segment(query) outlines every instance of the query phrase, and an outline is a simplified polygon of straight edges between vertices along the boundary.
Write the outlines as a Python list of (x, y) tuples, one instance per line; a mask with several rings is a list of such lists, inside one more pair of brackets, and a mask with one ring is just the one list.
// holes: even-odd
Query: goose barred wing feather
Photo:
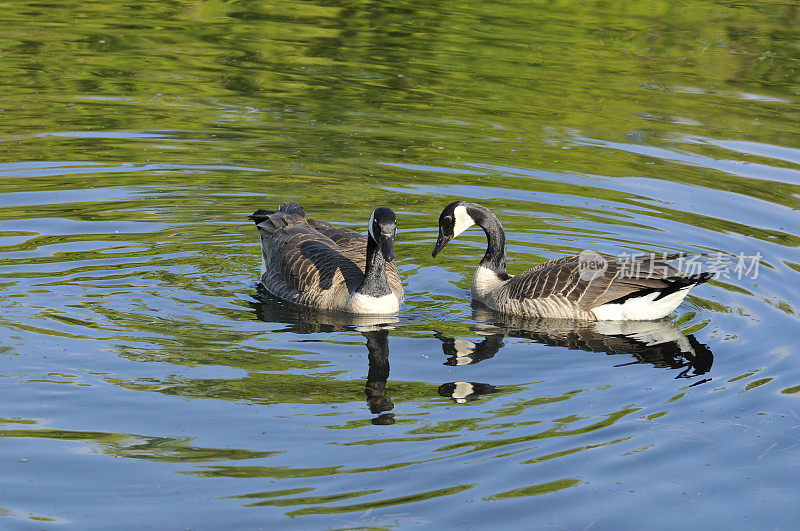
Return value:
[(386, 265), (386, 276), (389, 287), (401, 303), (404, 299), (404, 291), (397, 266), (393, 260), (392, 262)]
[[(580, 256), (575, 255), (548, 261), (512, 278), (502, 289), (510, 299), (522, 301), (555, 298), (573, 305), (576, 311), (587, 311), (607, 303), (618, 302), (628, 297), (642, 295), (656, 291), (670, 290), (685, 286), (690, 282), (690, 277), (682, 277), (679, 271), (670, 265), (663, 259), (657, 259), (647, 256), (624, 259), (606, 257), (607, 267), (603, 273), (589, 279), (581, 278)], [(667, 256), (668, 260), (676, 256)]]
[(608, 267), (604, 273), (588, 281), (586, 289), (581, 298), (576, 301), (583, 309), (588, 309), (614, 302), (620, 302), (626, 298), (648, 294), (657, 291), (672, 291), (673, 285), (682, 287), (686, 285), (680, 272), (663, 259), (657, 259), (647, 256), (624, 259), (614, 258), (607, 258)]
[(262, 243), (265, 270), (261, 280), (275, 296), (306, 305), (322, 305), (332, 300), (355, 290), (362, 279), (365, 260), (363, 251), (359, 256), (351, 249), (342, 249), (331, 239), (308, 224), (306, 218), (299, 215), (277, 212), (269, 216), (258, 225)]
[(315, 219), (308, 219), (308, 224), (315, 229), (332, 240), (338, 245), (345, 247), (355, 247), (363, 252), (365, 257), (366, 250), (367, 238), (368, 237), (350, 229), (335, 226), (326, 221)]
[(580, 284), (577, 256), (552, 260), (539, 265), (520, 274), (513, 276), (503, 288), (507, 293), (509, 298), (517, 300), (545, 298), (555, 294), (566, 295), (573, 292)]

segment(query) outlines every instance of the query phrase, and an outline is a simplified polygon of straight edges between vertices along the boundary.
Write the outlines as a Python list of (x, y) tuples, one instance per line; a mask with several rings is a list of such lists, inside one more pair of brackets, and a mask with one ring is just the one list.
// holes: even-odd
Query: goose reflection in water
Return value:
[[(505, 346), (504, 337), (516, 337), (529, 339), (547, 346), (557, 346), (575, 350), (633, 356), (635, 360), (614, 365), (618, 367), (635, 364), (648, 363), (660, 368), (681, 369), (675, 378), (692, 378), (709, 372), (713, 363), (713, 353), (692, 335), (684, 335), (672, 322), (664, 320), (650, 321), (602, 321), (587, 323), (549, 319), (538, 319), (534, 320), (500, 314), (476, 305), (473, 308), (473, 319), (478, 322), (470, 327), (483, 338), (476, 342), (435, 333), (435, 337), (442, 342), (442, 349), (447, 358), (443, 364), (453, 366), (474, 364), (493, 357)], [(498, 391), (494, 386), (472, 382), (455, 382), (440, 386), (440, 395), (452, 397), (456, 402), (465, 402), (477, 399), (480, 395)], [(691, 385), (697, 385), (709, 380), (702, 379)]]
[(387, 394), (386, 385), (390, 370), (388, 340), (390, 331), (394, 328), (388, 323), (395, 321), (394, 317), (380, 316), (354, 315), (341, 313), (328, 313), (288, 303), (274, 296), (259, 286), (256, 300), (249, 303), (254, 309), (259, 321), (284, 323), (288, 325), (283, 331), (300, 334), (354, 330), (360, 332), (366, 339), (369, 366), (365, 389), (366, 401), (371, 413), (377, 415), (371, 422), (377, 425), (385, 425), (394, 424), (394, 414), (390, 412), (394, 407), (394, 403)]

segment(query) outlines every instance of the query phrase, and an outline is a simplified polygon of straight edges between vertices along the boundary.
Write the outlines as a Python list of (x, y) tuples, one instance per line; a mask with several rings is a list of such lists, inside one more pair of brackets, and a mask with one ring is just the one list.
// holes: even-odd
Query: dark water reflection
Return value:
[[(444, 364), (450, 366), (458, 366), (475, 364), (492, 358), (503, 349), (505, 337), (523, 338), (543, 345), (575, 350), (633, 357), (634, 361), (626, 361), (613, 365), (619, 367), (640, 363), (649, 363), (656, 367), (681, 370), (673, 378), (691, 378), (708, 373), (713, 363), (713, 354), (707, 346), (698, 342), (692, 333), (685, 336), (671, 321), (613, 322), (582, 323), (548, 319), (531, 320), (500, 314), (473, 303), (473, 323), (469, 329), (479, 337), (469, 339), (452, 337), (436, 332), (435, 337), (441, 341), (443, 352), (447, 358)], [(439, 386), (439, 395), (448, 396), (461, 403), (476, 400), (482, 395), (497, 392), (499, 388), (488, 383), (468, 382), (453, 382)], [(711, 380), (707, 378), (696, 381), (691, 385), (697, 385)]]
[[(693, 334), (685, 335), (669, 320), (649, 321), (584, 323), (565, 320), (543, 319), (533, 320), (497, 313), (473, 302), (471, 332), (481, 339), (474, 340), (447, 336), (437, 331), (433, 332), (447, 358), (443, 365), (454, 367), (475, 364), (494, 357), (505, 345), (504, 338), (523, 338), (543, 345), (567, 349), (626, 356), (634, 360), (617, 363), (613, 367), (624, 367), (631, 364), (647, 363), (659, 368), (680, 370), (673, 378), (692, 378), (709, 373), (713, 364), (713, 355), (710, 349), (695, 338)], [(322, 312), (288, 303), (276, 298), (258, 285), (257, 300), (249, 303), (261, 321), (286, 324), (285, 328), (272, 331), (305, 334), (356, 331), (366, 339), (368, 370), (365, 388), (368, 410), (378, 416), (372, 420), (372, 424), (393, 424), (395, 414), (390, 412), (395, 404), (387, 394), (387, 381), (390, 373), (389, 352), (389, 336), (401, 325), (395, 317), (358, 316), (339, 313)], [(476, 400), (482, 395), (498, 392), (500, 388), (489, 383), (475, 382), (447, 382), (438, 386), (438, 394), (460, 403)], [(691, 383), (697, 385), (711, 380), (706, 378)]]
[(443, 345), (443, 349), (449, 357), (446, 364), (459, 365), (474, 363), (494, 356), (503, 346), (502, 340), (504, 336), (528, 339), (549, 346), (557, 346), (569, 349), (604, 353), (610, 355), (627, 355), (637, 359), (631, 363), (649, 363), (659, 368), (683, 369), (675, 378), (685, 378), (708, 373), (713, 363), (713, 355), (706, 345), (699, 343), (692, 334), (685, 335), (670, 320), (579, 323), (572, 321), (537, 319), (533, 320), (500, 314), (480, 307), (473, 302), (473, 319), (478, 322), (470, 328), (484, 338), (478, 344), (459, 345), (454, 338), (447, 338), (437, 334)]
[(340, 313), (322, 312), (285, 302), (273, 296), (259, 284), (257, 288), (257, 300), (250, 303), (259, 319), (266, 322), (278, 322), (288, 324), (283, 331), (301, 334), (355, 330), (365, 337), (368, 356), (368, 373), (365, 385), (365, 392), (369, 411), (378, 416), (372, 419), (373, 424), (389, 425), (394, 423), (394, 414), (389, 412), (394, 408), (394, 403), (387, 394), (386, 385), (390, 372), (389, 355), (389, 335), (397, 319), (392, 317), (378, 317), (351, 315)]

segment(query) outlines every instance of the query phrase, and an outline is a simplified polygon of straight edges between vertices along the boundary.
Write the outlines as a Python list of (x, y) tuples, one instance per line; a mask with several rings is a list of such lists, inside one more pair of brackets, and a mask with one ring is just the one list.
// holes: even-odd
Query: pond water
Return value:
[[(403, 3), (199, 1), (45, 2), (8, 3), (0, 39), (0, 450), (0, 527), (307, 528), (490, 526), (499, 522), (526, 527), (792, 527), (800, 524), (800, 376), (797, 337), (800, 302), (800, 10), (791, 2), (461, 2)], [(508, 319), (471, 305), (470, 278), (486, 244), (482, 231), (473, 228), (431, 259), (440, 209), (457, 198), (480, 202), (498, 214), (508, 232), (510, 273), (586, 248), (615, 255), (648, 252), (699, 252), (718, 277), (695, 290), (670, 318), (654, 323), (576, 325)], [(259, 242), (248, 213), (298, 200), (310, 215), (362, 231), (374, 206), (391, 206), (399, 219), (396, 255), (408, 298), (394, 320), (316, 315), (275, 300), (258, 289)]]

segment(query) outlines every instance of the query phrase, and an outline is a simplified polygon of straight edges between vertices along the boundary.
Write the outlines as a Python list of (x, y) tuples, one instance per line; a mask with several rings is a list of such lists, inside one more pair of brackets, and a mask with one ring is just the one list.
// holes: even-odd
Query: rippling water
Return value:
[[(644, 4), (395, 4), (111, 1), (104, 3), (13, 3), (0, 39), (0, 330), (0, 456), (0, 527), (237, 527), (400, 527), (510, 524), (546, 527), (728, 525), (759, 528), (797, 526), (798, 410), (797, 324), (800, 307), (800, 156), (799, 11), (780, 1), (754, 4), (648, 2)], [(556, 256), (588, 249), (611, 254), (682, 251), (701, 254), (718, 279), (695, 289), (668, 321), (578, 325), (510, 319), (470, 305), (469, 280), (486, 244), (482, 232), (473, 228), (431, 259), (440, 209), (458, 197), (479, 202), (496, 211), (508, 232), (511, 274)], [(299, 200), (310, 215), (364, 231), (372, 207), (388, 204), (398, 213), (397, 259), (408, 298), (397, 318), (388, 320), (319, 315), (275, 300), (258, 288), (258, 237), (247, 213)]]

